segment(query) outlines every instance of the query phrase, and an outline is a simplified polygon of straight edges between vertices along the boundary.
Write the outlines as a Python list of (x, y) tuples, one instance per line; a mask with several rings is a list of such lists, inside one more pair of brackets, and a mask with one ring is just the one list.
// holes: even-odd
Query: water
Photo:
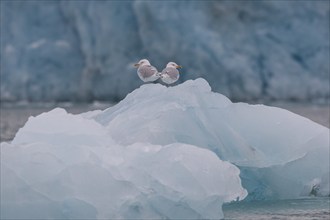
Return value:
[(274, 219), (305, 220), (316, 219), (314, 220), (323, 219), (330, 220), (330, 197), (307, 197), (309, 198), (304, 198), (292, 200), (259, 201), (255, 201), (245, 202), (245, 201), (228, 204), (223, 205), (223, 209), (226, 220), (235, 219), (253, 220), (258, 219)]

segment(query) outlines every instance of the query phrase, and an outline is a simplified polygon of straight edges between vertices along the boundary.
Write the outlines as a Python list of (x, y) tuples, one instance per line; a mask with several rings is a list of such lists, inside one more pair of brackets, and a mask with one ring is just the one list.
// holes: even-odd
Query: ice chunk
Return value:
[[(249, 189), (250, 195), (257, 194), (254, 198), (293, 198), (299, 196), (302, 192), (303, 185), (329, 172), (329, 158), (323, 156), (329, 154), (329, 129), (313, 122), (308, 119), (283, 109), (261, 105), (249, 105), (245, 103), (233, 103), (221, 94), (213, 93), (207, 82), (201, 78), (196, 80), (189, 80), (177, 86), (167, 88), (159, 84), (151, 85), (146, 85), (128, 95), (123, 101), (95, 116), (95, 120), (104, 125), (113, 139), (122, 144), (126, 145), (138, 142), (146, 142), (157, 144), (185, 143), (209, 149), (216, 153), (221, 159), (229, 161), (241, 167), (247, 174), (242, 174), (243, 180), (243, 185)], [(283, 187), (278, 188), (273, 178), (276, 169), (272, 167), (281, 167), (284, 171), (292, 162), (297, 160), (306, 165), (306, 172), (302, 175), (296, 176), (298, 165), (293, 169), (288, 169), (292, 173), (284, 172), (286, 176), (278, 179), (290, 179), (297, 184), (292, 191), (288, 192), (287, 188), (280, 184)], [(314, 154), (313, 160), (307, 160), (309, 154)], [(265, 169), (270, 174), (266, 176), (261, 174)], [(328, 181), (323, 181), (322, 186), (327, 185)], [(275, 185), (269, 184), (268, 180)]]
[[(249, 105), (245, 103), (232, 103), (224, 96), (212, 92), (207, 82), (201, 78), (193, 81), (189, 80), (181, 85), (167, 88), (159, 84), (151, 85), (146, 85), (128, 95), (124, 100), (117, 105), (106, 110), (102, 113), (95, 116), (95, 120), (104, 125), (113, 139), (125, 145), (137, 142), (147, 142), (155, 144), (169, 144), (177, 142), (191, 144), (210, 149), (215, 152), (220, 158), (231, 161), (238, 165), (262, 167), (286, 163), (301, 157), (308, 151), (312, 149), (313, 143), (318, 140), (316, 137), (330, 130), (300, 116), (283, 109), (261, 105)], [(324, 149), (328, 149), (326, 140), (320, 143)]]
[(168, 145), (154, 145), (146, 143), (135, 143), (131, 145), (123, 146), (112, 141), (106, 129), (92, 119), (66, 113), (63, 109), (57, 109), (29, 119), (26, 125), (20, 130), (11, 144), (1, 143), (1, 218), (31, 218), (35, 219), (56, 218), (68, 219), (73, 218), (111, 218), (156, 218), (189, 219), (212, 218), (223, 218), (221, 207), (223, 203), (244, 198), (247, 194), (246, 190), (242, 188), (238, 168), (228, 162), (221, 161), (213, 152), (195, 146), (179, 143)]
[(184, 219), (219, 218), (223, 217), (221, 207), (223, 203), (245, 198), (248, 190), (248, 199), (296, 198), (300, 196), (329, 195), (329, 129), (283, 109), (242, 103), (233, 103), (223, 95), (212, 92), (210, 87), (204, 79), (197, 79), (172, 87), (167, 87), (157, 84), (148, 84), (134, 91), (118, 104), (104, 111), (97, 111), (76, 115), (68, 114), (64, 109), (56, 109), (29, 119), (25, 126), (20, 129), (12, 143), (1, 143), (1, 218), (96, 218), (158, 218)]
[(104, 127), (92, 120), (84, 120), (83, 115), (76, 115), (68, 114), (63, 108), (57, 108), (47, 113), (44, 113), (36, 117), (31, 116), (25, 126), (18, 131), (13, 141), (14, 144), (31, 143), (45, 140), (43, 141), (65, 145), (70, 145), (72, 141), (76, 144), (81, 145), (88, 144), (85, 142), (94, 142), (95, 145), (111, 142), (111, 139), (106, 136), (107, 131), (104, 128)]

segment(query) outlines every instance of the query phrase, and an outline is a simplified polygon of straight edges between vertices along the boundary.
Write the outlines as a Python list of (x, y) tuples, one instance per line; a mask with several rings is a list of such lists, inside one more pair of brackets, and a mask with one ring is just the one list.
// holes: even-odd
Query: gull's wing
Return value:
[(179, 79), (179, 72), (176, 68), (170, 67), (166, 67), (166, 68), (162, 70), (160, 77), (163, 82), (167, 84), (171, 84), (175, 82)]
[(179, 74), (179, 71), (175, 68), (171, 67), (167, 67), (163, 69), (161, 73), (162, 75), (166, 75), (165, 74), (169, 76), (167, 77), (174, 79), (178, 78)]
[(139, 73), (143, 78), (147, 78), (152, 76), (158, 73), (158, 71), (154, 66), (148, 65), (144, 65), (146, 66), (143, 66), (138, 69)]

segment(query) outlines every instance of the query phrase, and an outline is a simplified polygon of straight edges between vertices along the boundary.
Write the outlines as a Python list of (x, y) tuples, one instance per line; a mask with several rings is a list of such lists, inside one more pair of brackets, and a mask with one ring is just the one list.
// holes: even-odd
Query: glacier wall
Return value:
[(184, 66), (179, 83), (189, 79), (203, 77), (209, 81), (213, 89), (235, 100), (268, 99), (279, 99), (308, 101), (313, 100), (329, 100), (329, 1), (249, 1), (245, 2), (213, 1), (155, 1), (5, 1), (1, 1), (1, 101), (78, 101), (107, 100), (117, 101), (142, 84), (131, 64), (142, 58), (148, 58), (157, 68), (162, 69), (168, 61), (175, 61)]

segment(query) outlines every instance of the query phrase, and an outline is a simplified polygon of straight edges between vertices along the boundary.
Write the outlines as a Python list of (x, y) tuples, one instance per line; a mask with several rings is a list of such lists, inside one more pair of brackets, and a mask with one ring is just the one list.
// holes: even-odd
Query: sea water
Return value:
[(291, 200), (284, 200), (262, 201), (244, 201), (231, 203), (223, 205), (223, 209), (224, 215), (226, 220), (235, 219), (277, 219), (301, 220), (302, 219), (330, 219), (330, 197), (308, 197), (306, 198), (297, 199)]

